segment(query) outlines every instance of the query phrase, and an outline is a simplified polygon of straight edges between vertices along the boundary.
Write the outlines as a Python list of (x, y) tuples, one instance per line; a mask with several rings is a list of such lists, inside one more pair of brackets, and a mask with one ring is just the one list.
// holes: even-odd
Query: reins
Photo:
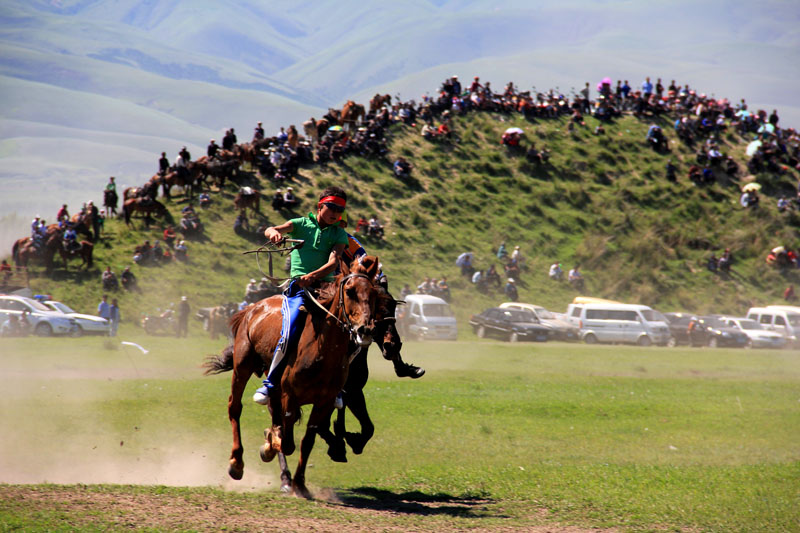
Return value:
[[(277, 245), (269, 242), (254, 250), (242, 252), (243, 255), (250, 254), (256, 254), (257, 266), (262, 275), (268, 279), (275, 286), (280, 286), (292, 278), (290, 277), (277, 277), (273, 276), (273, 267), (272, 254), (278, 254), (282, 256), (286, 256), (294, 250), (302, 248), (305, 241), (301, 239), (294, 239), (284, 238)], [(260, 253), (268, 254), (268, 265), (269, 275), (264, 272), (260, 264)], [(291, 246), (286, 247), (285, 243), (291, 243)], [(284, 247), (277, 247), (282, 244)]]

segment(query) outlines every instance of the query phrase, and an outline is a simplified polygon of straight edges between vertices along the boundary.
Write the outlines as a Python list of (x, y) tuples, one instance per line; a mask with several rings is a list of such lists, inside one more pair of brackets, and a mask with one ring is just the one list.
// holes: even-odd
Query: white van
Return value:
[(755, 321), (761, 324), (765, 329), (777, 332), (781, 334), (786, 338), (788, 347), (795, 348), (800, 347), (800, 307), (790, 306), (771, 305), (764, 307), (754, 307), (749, 309), (747, 313), (747, 318)]
[(396, 313), (398, 328), (401, 334), (420, 340), (436, 339), (443, 340), (455, 340), (457, 336), (457, 327), (456, 320), (447, 302), (440, 298), (429, 295), (416, 294), (405, 297), (405, 304), (397, 307)]
[(599, 342), (614, 343), (628, 343), (649, 346), (653, 344), (666, 345), (670, 338), (670, 331), (665, 317), (647, 306), (641, 305), (610, 303), (587, 303), (583, 304), (570, 304), (567, 309), (567, 316), (571, 323), (578, 327), (581, 339), (590, 344)]

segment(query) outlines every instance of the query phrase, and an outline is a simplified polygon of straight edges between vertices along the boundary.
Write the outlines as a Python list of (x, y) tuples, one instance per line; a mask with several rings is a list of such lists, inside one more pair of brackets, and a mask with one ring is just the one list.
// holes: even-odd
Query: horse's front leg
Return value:
[(311, 499), (312, 497), (305, 484), (305, 470), (311, 452), (313, 448), (316, 436), (321, 424), (330, 423), (330, 417), (334, 407), (333, 400), (322, 405), (315, 404), (309, 417), (306, 432), (301, 442), (300, 455), (292, 485), (293, 492), (295, 496)]
[(240, 480), (243, 476), (244, 463), (243, 460), (243, 447), (241, 438), (240, 423), (240, 418), (242, 410), (242, 403), (241, 399), (247, 383), (252, 373), (252, 369), (246, 368), (234, 367), (232, 376), (231, 393), (229, 398), (228, 409), (229, 418), (232, 426), (233, 438), (233, 443), (228, 473), (233, 479)]
[[(347, 400), (347, 406), (359, 422), (361, 429), (360, 433), (349, 433), (344, 431), (344, 424), (342, 421), (342, 434), (347, 443), (355, 454), (361, 454), (366, 444), (374, 434), (374, 426), (369, 416), (364, 395), (363, 390), (359, 389), (348, 393)], [(337, 430), (337, 435), (341, 434)]]
[[(345, 442), (344, 439), (344, 409), (338, 410), (336, 421), (334, 425), (335, 432), (331, 432), (330, 427), (330, 418), (318, 427), (318, 433), (328, 445), (328, 456), (335, 462), (347, 462)], [(345, 396), (345, 406), (347, 401)]]
[(291, 492), (292, 488), (292, 477), (284, 454), (279, 452), (278, 455), (279, 464), (281, 469), (281, 484), (280, 491), (286, 493)]

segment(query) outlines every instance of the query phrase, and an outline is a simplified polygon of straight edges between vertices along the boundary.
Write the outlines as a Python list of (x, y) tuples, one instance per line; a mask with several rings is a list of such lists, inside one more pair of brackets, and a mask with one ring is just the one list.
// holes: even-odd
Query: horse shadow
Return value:
[(416, 491), (397, 493), (372, 487), (358, 487), (335, 493), (343, 506), (380, 511), (384, 511), (414, 515), (422, 515), (429, 516), (442, 515), (463, 518), (509, 518), (507, 514), (490, 511), (488, 507), (496, 502), (490, 499), (481, 497), (459, 497), (444, 493), (428, 494)]

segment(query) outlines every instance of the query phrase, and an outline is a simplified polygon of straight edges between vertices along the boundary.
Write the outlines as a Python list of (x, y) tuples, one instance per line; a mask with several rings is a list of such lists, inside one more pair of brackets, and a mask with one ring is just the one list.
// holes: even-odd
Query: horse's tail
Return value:
[(125, 222), (127, 224), (131, 223), (130, 222), (130, 209), (131, 209), (127, 201), (123, 203), (122, 211), (123, 209), (123, 211)]
[(12, 248), (12, 258), (16, 265), (17, 264), (19, 263), (19, 253), (20, 251), (19, 240), (16, 240)]
[(233, 364), (234, 348), (232, 344), (224, 349), (220, 355), (211, 355), (207, 356), (205, 361), (202, 366), (205, 368), (204, 375), (214, 375), (233, 370)]
[(231, 333), (232, 337), (235, 338), (237, 334), (238, 330), (241, 326), (247, 311), (245, 308), (236, 312), (230, 317), (229, 322), (229, 326)]

